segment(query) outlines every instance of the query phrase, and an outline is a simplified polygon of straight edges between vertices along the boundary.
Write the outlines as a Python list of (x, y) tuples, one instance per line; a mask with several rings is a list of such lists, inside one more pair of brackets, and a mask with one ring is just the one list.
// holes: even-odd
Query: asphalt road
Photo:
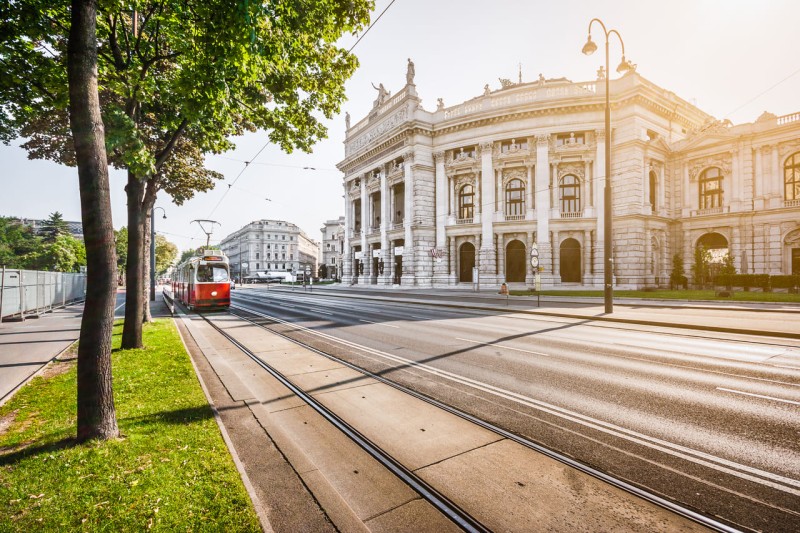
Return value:
[(276, 318), (274, 327), (324, 351), (331, 353), (629, 482), (741, 528), (771, 531), (796, 531), (800, 518), (800, 351), (795, 340), (607, 323), (585, 320), (478, 311), (362, 300), (301, 291), (238, 288), (233, 294), (234, 302)]

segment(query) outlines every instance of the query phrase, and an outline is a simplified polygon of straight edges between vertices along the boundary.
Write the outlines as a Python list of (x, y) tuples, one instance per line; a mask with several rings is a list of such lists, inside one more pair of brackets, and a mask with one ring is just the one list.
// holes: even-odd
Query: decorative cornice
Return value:
[(549, 146), (550, 135), (548, 134), (537, 134), (536, 136), (536, 140), (537, 148), (543, 146)]
[(731, 157), (729, 153), (717, 154), (707, 157), (694, 160), (689, 163), (689, 173), (690, 181), (694, 182), (697, 181), (699, 173), (707, 168), (714, 167), (719, 167), (723, 174), (724, 175), (730, 175), (731, 171)]
[(780, 160), (783, 160), (791, 154), (795, 152), (800, 151), (800, 139), (794, 139), (789, 141), (779, 143), (778, 147)]
[(567, 175), (576, 175), (583, 182), (585, 178), (585, 165), (582, 163), (569, 162), (567, 163), (562, 163), (558, 164), (557, 169), (557, 174), (559, 180)]

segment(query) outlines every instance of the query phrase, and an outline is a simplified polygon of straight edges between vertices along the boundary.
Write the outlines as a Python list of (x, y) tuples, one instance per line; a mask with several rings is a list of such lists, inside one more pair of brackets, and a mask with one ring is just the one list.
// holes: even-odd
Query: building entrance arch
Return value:
[(506, 247), (506, 281), (511, 282), (524, 282), (526, 274), (526, 254), (525, 245), (520, 241), (515, 239), (508, 243)]
[(560, 274), (562, 282), (581, 282), (581, 245), (576, 239), (568, 238), (563, 241), (560, 246)]
[(473, 269), (475, 266), (475, 247), (472, 243), (466, 242), (459, 249), (459, 282), (473, 282)]

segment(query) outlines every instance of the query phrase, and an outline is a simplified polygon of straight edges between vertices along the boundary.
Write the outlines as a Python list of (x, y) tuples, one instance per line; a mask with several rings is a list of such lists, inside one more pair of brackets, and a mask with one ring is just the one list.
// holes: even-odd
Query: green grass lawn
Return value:
[[(619, 290), (614, 292), (614, 298), (672, 299), (687, 300), (715, 300), (749, 302), (779, 302), (800, 303), (800, 294), (793, 294), (774, 292), (752, 292), (736, 291), (730, 296), (717, 296), (714, 290), (659, 290), (651, 291)], [(603, 292), (599, 290), (585, 290), (567, 291), (550, 290), (539, 293), (543, 296), (588, 297), (603, 297)], [(509, 293), (513, 296), (533, 296), (535, 292), (513, 290)]]
[[(34, 379), (0, 410), (0, 531), (140, 531), (151, 530), (188, 531), (261, 531), (257, 517), (197, 379), (172, 320), (160, 320), (144, 327), (144, 350), (116, 350), (112, 358), (116, 411), (122, 439), (76, 444), (76, 368), (74, 356), (51, 367), (45, 376)], [(115, 327), (114, 346), (118, 348), (122, 327)]]

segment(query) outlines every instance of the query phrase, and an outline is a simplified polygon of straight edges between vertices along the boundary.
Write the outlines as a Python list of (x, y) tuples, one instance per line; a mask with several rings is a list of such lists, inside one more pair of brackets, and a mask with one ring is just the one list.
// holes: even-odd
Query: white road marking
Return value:
[(329, 315), (333, 315), (333, 313), (320, 310), (321, 309), (313, 308), (307, 308), (311, 311), (317, 312), (317, 313)]
[(361, 323), (362, 322), (388, 327), (393, 327), (391, 328), (399, 329), (399, 326), (388, 324), (375, 322), (363, 319), (360, 319)]
[(777, 368), (780, 368), (796, 370), (800, 370), (800, 366), (779, 365), (770, 365)]
[(717, 387), (716, 390), (754, 397), (771, 400), (779, 402), (787, 403), (796, 405), (800, 405), (800, 402), (784, 399), (772, 397), (768, 396), (730, 389), (719, 387)]
[(514, 401), (532, 408), (601, 432), (609, 434), (676, 457), (767, 486), (800, 497), (800, 481), (733, 461), (662, 439), (631, 430), (626, 428), (517, 393), (408, 359), (349, 341), (259, 312), (252, 309), (242, 307), (248, 311), (277, 322), (290, 325), (307, 333), (370, 353), (379, 357), (421, 370), (455, 382), (464, 384), (496, 396)]
[(511, 347), (496, 343), (485, 342), (462, 338), (456, 338), (456, 340), (459, 340), (472, 343), (489, 346), (493, 346), (504, 349), (544, 356), (549, 357), (550, 355), (546, 353), (539, 352), (521, 349)]

